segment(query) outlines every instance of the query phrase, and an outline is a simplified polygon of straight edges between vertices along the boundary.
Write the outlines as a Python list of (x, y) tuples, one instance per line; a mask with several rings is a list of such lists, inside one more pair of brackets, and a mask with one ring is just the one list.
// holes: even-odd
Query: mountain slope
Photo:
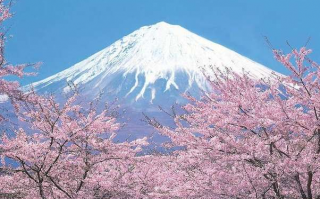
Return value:
[(249, 72), (253, 77), (258, 78), (269, 76), (273, 71), (262, 65), (242, 56), (237, 53), (222, 46), (205, 39), (177, 25), (171, 25), (164, 22), (161, 22), (154, 25), (143, 27), (124, 37), (108, 47), (67, 69), (57, 74), (40, 81), (33, 84), (34, 88), (40, 92), (68, 92), (69, 88), (66, 82), (71, 82), (83, 89), (83, 93), (87, 99), (92, 99), (102, 92), (105, 94), (103, 100), (109, 101), (118, 98), (118, 102), (123, 108), (127, 109), (129, 117), (134, 119), (131, 123), (132, 126), (139, 127), (137, 118), (141, 118), (141, 112), (153, 115), (158, 111), (156, 104), (166, 108), (177, 102), (184, 102), (180, 94), (188, 91), (198, 96), (201, 90), (208, 91), (208, 86), (206, 80), (200, 68), (203, 67), (206, 72), (210, 73), (210, 66), (217, 68), (222, 68), (226, 67), (231, 68), (235, 71), (240, 73), (244, 70)]
[[(214, 67), (229, 67), (238, 72), (242, 72), (243, 69), (258, 78), (270, 75), (271, 70), (224, 47), (214, 43), (194, 34), (179, 26), (167, 24), (163, 21), (154, 25), (143, 27), (127, 36), (115, 42), (115, 43), (75, 65), (55, 75), (33, 84), (37, 90), (50, 89), (50, 87), (55, 87), (55, 89), (63, 89), (65, 92), (69, 90), (65, 82), (72, 82), (77, 85), (90, 85), (90, 90), (104, 90), (111, 83), (126, 86), (123, 88), (115, 88), (114, 94), (121, 94), (128, 97), (129, 96), (137, 100), (144, 98), (148, 89), (151, 93), (150, 100), (155, 99), (158, 92), (165, 92), (171, 89), (176, 89), (182, 92), (186, 91), (195, 85), (203, 90), (207, 89), (204, 77), (201, 72), (200, 67), (207, 67), (211, 65)], [(164, 80), (165, 84), (161, 91), (154, 86), (158, 80)]]

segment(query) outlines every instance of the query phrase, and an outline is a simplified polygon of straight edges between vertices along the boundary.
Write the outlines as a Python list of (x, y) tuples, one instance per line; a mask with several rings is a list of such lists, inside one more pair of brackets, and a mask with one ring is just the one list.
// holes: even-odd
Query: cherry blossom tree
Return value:
[[(27, 101), (21, 111), (21, 120), (28, 124), (26, 128), (21, 128), (16, 132), (16, 136), (10, 137), (5, 135), (2, 137), (0, 147), (3, 152), (1, 155), (3, 164), (7, 165), (3, 168), (8, 174), (0, 176), (0, 189), (6, 193), (25, 198), (123, 198), (139, 194), (137, 193), (125, 176), (130, 174), (134, 168), (135, 162), (135, 155), (140, 151), (142, 146), (147, 144), (146, 139), (141, 139), (130, 142), (115, 143), (114, 141), (119, 125), (114, 117), (108, 115), (108, 111), (106, 110), (98, 114), (93, 105), (86, 109), (76, 103), (77, 94), (71, 97), (62, 105), (56, 102), (53, 96), (45, 97), (30, 93)], [(8, 164), (9, 160), (14, 163), (12, 165)]]
[[(18, 81), (11, 81), (7, 78), (11, 76), (21, 77), (31, 73), (25, 73), (24, 69), (32, 64), (13, 65), (6, 61), (4, 54), (4, 50), (6, 39), (6, 30), (2, 27), (0, 33), (0, 99), (10, 100), (16, 109), (19, 119), (23, 122), (14, 135), (4, 132), (0, 142), (1, 165), (0, 170), (0, 198), (121, 198), (135, 198), (139, 197), (140, 190), (134, 189), (135, 185), (128, 181), (133, 176), (132, 172), (135, 168), (135, 155), (140, 151), (142, 146), (147, 144), (146, 139), (141, 139), (130, 142), (115, 143), (116, 132), (120, 125), (116, 122), (114, 117), (110, 116), (107, 109), (98, 114), (93, 104), (87, 109), (75, 104), (77, 95), (72, 96), (67, 102), (62, 105), (56, 102), (54, 96), (40, 96), (33, 92), (26, 94), (21, 91)], [(9, 12), (11, 1), (0, 0), (0, 25), (12, 16)], [(7, 120), (6, 115), (1, 111), (0, 120)]]
[[(0, 0), (0, 100), (3, 105), (3, 102), (10, 100), (13, 105), (17, 110), (17, 103), (14, 103), (18, 100), (22, 100), (23, 96), (21, 91), (19, 82), (15, 81), (9, 80), (9, 78), (13, 79), (14, 76), (20, 78), (26, 75), (32, 75), (35, 73), (28, 73), (24, 72), (24, 69), (29, 66), (37, 67), (40, 64), (24, 64), (14, 65), (8, 62), (5, 57), (5, 44), (7, 40), (6, 35), (7, 31), (3, 24), (8, 19), (13, 15), (10, 13), (11, 1), (4, 0)], [(6, 116), (5, 112), (8, 111), (5, 106), (1, 106), (0, 109), (1, 110), (0, 115), (0, 122), (6, 120)]]
[[(275, 75), (262, 79), (257, 79), (249, 73), (237, 74), (230, 69), (222, 70), (215, 70), (215, 77), (208, 77), (212, 89), (212, 93), (206, 93), (200, 101), (190, 96), (185, 96), (191, 101), (184, 108), (188, 113), (174, 116), (176, 127), (172, 128), (161, 125), (154, 120), (149, 119), (149, 122), (163, 134), (171, 138), (171, 146), (180, 146), (183, 150), (172, 153), (178, 158), (170, 163), (173, 170), (165, 172), (169, 175), (161, 178), (160, 182), (154, 192), (166, 196), (181, 198), (299, 198), (307, 199), (320, 198), (320, 173), (319, 169), (320, 137), (319, 115), (320, 111), (320, 71), (319, 66), (307, 57), (311, 50), (302, 47), (299, 51), (294, 48), (290, 54), (284, 54), (280, 51), (274, 50), (275, 58), (291, 72), (290, 76)], [(174, 182), (167, 183), (170, 177), (176, 178)]]

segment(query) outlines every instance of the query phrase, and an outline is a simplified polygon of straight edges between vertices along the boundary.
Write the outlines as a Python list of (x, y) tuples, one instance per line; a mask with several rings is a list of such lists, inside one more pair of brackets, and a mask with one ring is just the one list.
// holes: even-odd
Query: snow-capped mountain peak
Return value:
[[(105, 102), (117, 100), (116, 104), (121, 106), (119, 111), (126, 113), (118, 120), (128, 124), (121, 130), (120, 137), (127, 139), (129, 134), (135, 138), (149, 136), (155, 130), (143, 122), (142, 112), (151, 117), (156, 117), (161, 123), (172, 125), (169, 117), (158, 109), (158, 105), (167, 110), (175, 103), (183, 104), (187, 102), (180, 94), (188, 91), (196, 97), (200, 95), (202, 90), (208, 91), (207, 81), (203, 74), (201, 68), (207, 73), (212, 72), (210, 66), (221, 69), (228, 67), (240, 73), (247, 71), (254, 77), (259, 78), (269, 76), (273, 71), (235, 52), (201, 37), (179, 26), (161, 22), (151, 26), (146, 26), (139, 29), (117, 41), (108, 47), (67, 69), (32, 85), (39, 92), (53, 92), (59, 95), (63, 91), (68, 92), (70, 88), (67, 83), (71, 82), (77, 85), (85, 99), (90, 101), (101, 95)], [(154, 137), (161, 142), (162, 138)]]
[(66, 93), (69, 88), (65, 82), (72, 82), (76, 85), (90, 87), (90, 93), (95, 94), (99, 91), (103, 90), (107, 90), (116, 96), (137, 100), (145, 98), (152, 102), (158, 96), (173, 90), (181, 93), (189, 90), (195, 87), (202, 90), (207, 90), (207, 84), (200, 67), (228, 67), (237, 72), (248, 71), (254, 76), (259, 78), (267, 76), (271, 74), (271, 70), (220, 45), (205, 39), (177, 25), (173, 25), (163, 22), (156, 23), (158, 24), (143, 27), (124, 37), (108, 47), (67, 69), (55, 75), (33, 84), (37, 90), (46, 90), (51, 88), (58, 89), (63, 89)]

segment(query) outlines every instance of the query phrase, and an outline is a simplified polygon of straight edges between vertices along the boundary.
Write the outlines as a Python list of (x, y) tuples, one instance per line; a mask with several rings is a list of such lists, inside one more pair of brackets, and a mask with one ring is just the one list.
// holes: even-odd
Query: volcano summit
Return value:
[(256, 78), (271, 76), (272, 70), (241, 55), (220, 45), (203, 38), (177, 25), (171, 25), (165, 22), (161, 22), (154, 25), (143, 27), (124, 37), (108, 47), (67, 69), (43, 80), (32, 84), (35, 89), (40, 93), (47, 92), (65, 93), (69, 91), (68, 82), (72, 82), (82, 89), (87, 99), (93, 99), (102, 92), (106, 101), (118, 98), (118, 103), (130, 112), (131, 117), (135, 117), (143, 112), (151, 114), (158, 111), (157, 106), (168, 107), (175, 103), (179, 103), (183, 101), (181, 94), (185, 92), (198, 93), (202, 90), (208, 91), (208, 86), (205, 78), (202, 72), (201, 67), (210, 74), (210, 67), (217, 68), (222, 68), (227, 67), (239, 73), (246, 71)]

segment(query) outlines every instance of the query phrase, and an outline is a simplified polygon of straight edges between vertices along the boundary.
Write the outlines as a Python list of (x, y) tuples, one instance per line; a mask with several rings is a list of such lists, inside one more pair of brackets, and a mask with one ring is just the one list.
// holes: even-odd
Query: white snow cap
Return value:
[[(80, 85), (84, 85), (90, 82), (95, 82), (92, 89), (98, 88), (104, 82), (116, 75), (121, 74), (124, 80), (130, 73), (134, 83), (128, 90), (127, 94), (136, 93), (135, 99), (137, 100), (143, 97), (147, 89), (152, 90), (152, 98), (155, 98), (158, 91), (153, 86), (157, 80), (162, 79), (166, 80), (165, 91), (172, 89), (180, 89), (182, 83), (177, 80), (177, 75), (182, 73), (186, 75), (189, 86), (195, 84), (201, 89), (206, 90), (206, 81), (201, 71), (200, 67), (226, 67), (231, 68), (236, 72), (248, 71), (253, 76), (259, 78), (271, 75), (272, 70), (237, 53), (220, 45), (203, 38), (177, 25), (172, 25), (165, 22), (158, 22), (157, 24), (143, 27), (124, 37), (108, 47), (67, 69), (55, 75), (33, 84), (36, 89), (40, 87), (43, 88), (53, 83), (61, 81), (71, 81), (76, 84)], [(139, 77), (144, 77), (142, 81)]]

